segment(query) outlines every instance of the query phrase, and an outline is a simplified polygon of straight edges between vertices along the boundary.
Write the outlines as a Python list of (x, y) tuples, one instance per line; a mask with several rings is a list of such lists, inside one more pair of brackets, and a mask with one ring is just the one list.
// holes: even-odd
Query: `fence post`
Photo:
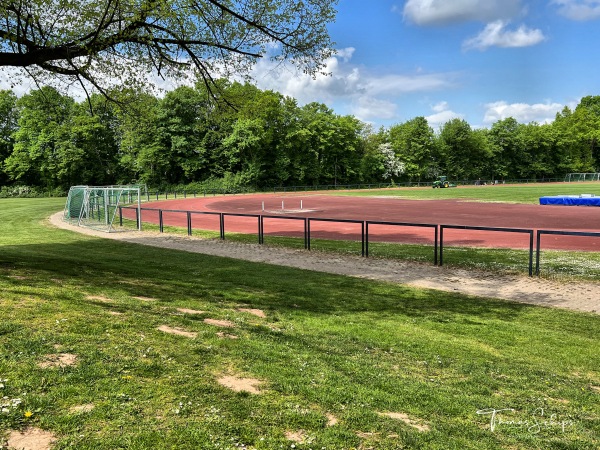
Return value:
[(533, 234), (533, 230), (531, 230), (530, 233), (530, 239), (529, 258), (529, 277), (533, 276), (533, 241), (534, 239)]
[(365, 236), (365, 254), (364, 256), (368, 258), (369, 256), (369, 223), (370, 222), (366, 221)]
[(307, 223), (308, 225), (308, 219), (306, 218), (304, 218), (304, 246), (305, 250), (308, 249), (308, 228)]
[(225, 234), (224, 217), (224, 213), (220, 213), (220, 238), (221, 240), (225, 240)]
[(159, 211), (159, 230), (162, 234), (164, 228), (163, 227), (163, 212), (160, 208)]
[(437, 225), (435, 226), (434, 237), (434, 241), (435, 239), (434, 246), (434, 265), (437, 265), (438, 263), (438, 239), (439, 233), (438, 231), (439, 225)]
[(536, 255), (536, 276), (539, 276), (540, 272), (540, 250), (541, 238), (541, 234), (540, 230), (537, 230)]
[(311, 245), (310, 228), (310, 218), (307, 218), (307, 227), (306, 240), (307, 246), (306, 244), (306, 249), (309, 250), (311, 249)]
[(364, 220), (361, 224), (361, 231), (362, 243), (361, 256), (364, 257), (365, 257), (365, 224)]
[(191, 212), (189, 211), (187, 211), (187, 220), (188, 236), (191, 236), (192, 234), (192, 225)]
[(264, 218), (261, 214), (259, 217), (259, 244), (264, 244)]
[(443, 232), (444, 228), (443, 225), (440, 225), (440, 231), (439, 250), (439, 266), (442, 266), (443, 264)]
[(121, 228), (123, 225), (123, 221), (122, 206), (117, 207), (119, 208), (119, 221)]

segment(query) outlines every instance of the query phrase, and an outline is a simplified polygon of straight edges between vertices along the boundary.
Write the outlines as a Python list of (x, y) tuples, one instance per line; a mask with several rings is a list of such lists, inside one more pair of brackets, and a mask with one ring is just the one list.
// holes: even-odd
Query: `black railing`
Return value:
[(438, 265), (438, 225), (434, 224), (405, 223), (399, 222), (373, 221), (366, 221), (365, 224), (366, 229), (365, 236), (365, 256), (368, 257), (369, 255), (369, 225), (381, 225), (392, 226), (409, 227), (434, 228), (434, 265)]
[(546, 235), (574, 236), (587, 237), (596, 237), (600, 238), (600, 232), (585, 232), (571, 231), (549, 230), (537, 230), (536, 247), (536, 268), (535, 272), (538, 277), (540, 273), (540, 253), (542, 248), (541, 243), (541, 236), (545, 234)]
[(221, 239), (224, 240), (225, 238), (225, 216), (239, 217), (243, 217), (256, 218), (257, 220), (257, 225), (258, 243), (261, 244), (263, 240), (262, 235), (262, 231), (260, 215), (256, 214), (231, 213), (230, 213), (221, 213), (221, 218), (222, 228)]
[(306, 217), (284, 216), (261, 215), (260, 222), (261, 229), (260, 230), (261, 240), (260, 244), (264, 244), (264, 219), (272, 219), (295, 220), (300, 220), (303, 222), (304, 230), (303, 232), (304, 236), (304, 248), (309, 250), (308, 227), (308, 220)]
[(468, 230), (492, 232), (517, 233), (529, 234), (529, 258), (528, 271), (530, 277), (533, 273), (533, 252), (534, 230), (530, 229), (503, 228), (495, 227), (468, 226), (456, 225), (440, 225), (439, 261), (439, 265), (442, 266), (443, 262), (444, 236), (444, 229), (455, 229)]
[(307, 218), (307, 249), (310, 250), (311, 248), (311, 222), (324, 222), (347, 223), (355, 223), (361, 225), (361, 256), (365, 257), (365, 222), (360, 220), (346, 219), (317, 218)]
[[(310, 251), (312, 234), (311, 229), (311, 222), (350, 223), (360, 225), (361, 247), (361, 255), (369, 258), (369, 241), (370, 233), (369, 226), (377, 225), (405, 227), (433, 228), (434, 265), (443, 265), (444, 259), (444, 230), (450, 229), (479, 231), (499, 233), (517, 233), (529, 235), (529, 254), (528, 271), (529, 275), (533, 276), (534, 230), (530, 229), (490, 227), (457, 225), (446, 225), (377, 221), (366, 221), (350, 219), (317, 218), (305, 217), (215, 212), (203, 211), (174, 210), (151, 208), (141, 208), (138, 214), (138, 208), (131, 206), (119, 206), (119, 224), (123, 225), (123, 209), (135, 210), (135, 219), (137, 228), (141, 230), (143, 211), (156, 211), (158, 215), (158, 224), (160, 232), (164, 232), (165, 221), (163, 213), (177, 213), (186, 215), (187, 234), (191, 236), (193, 232), (193, 215), (211, 215), (219, 217), (219, 239), (225, 240), (225, 216), (252, 218), (257, 220), (258, 244), (264, 244), (265, 226), (265, 219), (286, 220), (295, 220), (303, 222), (304, 248)], [(540, 253), (542, 249), (541, 240), (542, 235), (554, 235), (592, 237), (600, 237), (600, 232), (588, 232), (549, 230), (537, 230), (535, 273), (540, 274)]]

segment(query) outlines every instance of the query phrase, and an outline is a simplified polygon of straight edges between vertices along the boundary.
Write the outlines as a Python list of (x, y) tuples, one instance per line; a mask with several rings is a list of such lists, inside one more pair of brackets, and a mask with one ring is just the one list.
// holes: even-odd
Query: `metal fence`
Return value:
[(434, 224), (413, 223), (378, 221), (364, 221), (360, 220), (271, 215), (196, 211), (160, 209), (156, 208), (141, 208), (138, 216), (138, 208), (123, 206), (119, 206), (119, 224), (123, 226), (123, 210), (131, 210), (135, 212), (136, 227), (140, 230), (144, 219), (144, 212), (156, 212), (159, 230), (164, 233), (165, 220), (164, 213), (185, 214), (188, 237), (193, 234), (195, 216), (217, 216), (219, 223), (219, 238), (224, 241), (226, 237), (226, 217), (232, 217), (256, 219), (256, 228), (257, 240), (259, 244), (264, 244), (265, 230), (265, 221), (274, 220), (293, 220), (302, 222), (303, 231), (304, 249), (310, 250), (312, 237), (311, 224), (318, 222), (349, 223), (360, 225), (361, 256), (369, 258), (370, 227), (377, 225), (400, 227), (411, 227), (431, 229), (433, 233), (433, 264), (442, 266), (444, 262), (444, 254), (445, 244), (444, 231), (449, 229), (479, 231), (490, 233), (501, 233), (522, 234), (528, 236), (529, 240), (528, 249), (528, 273), (531, 277), (534, 273), (533, 256), (535, 250), (535, 274), (540, 275), (540, 252), (542, 251), (541, 236), (546, 235), (578, 236), (600, 238), (600, 232), (584, 232), (553, 230), (538, 230), (536, 243), (534, 247), (534, 230), (530, 229)]

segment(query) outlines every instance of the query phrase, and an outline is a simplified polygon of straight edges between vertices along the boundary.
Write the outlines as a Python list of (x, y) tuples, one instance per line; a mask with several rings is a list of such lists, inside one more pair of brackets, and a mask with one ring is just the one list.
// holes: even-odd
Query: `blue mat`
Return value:
[(596, 206), (600, 207), (600, 197), (596, 197), (589, 195), (583, 195), (585, 196), (574, 195), (570, 195), (548, 196), (540, 197), (540, 205), (556, 205), (579, 206)]

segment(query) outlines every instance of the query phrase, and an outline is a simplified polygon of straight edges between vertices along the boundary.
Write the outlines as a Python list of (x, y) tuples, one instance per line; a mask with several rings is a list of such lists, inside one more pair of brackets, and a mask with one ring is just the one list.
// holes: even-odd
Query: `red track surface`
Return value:
[[(588, 207), (527, 205), (519, 204), (470, 202), (457, 200), (410, 200), (391, 198), (329, 196), (325, 195), (279, 196), (264, 194), (238, 196), (177, 199), (147, 203), (142, 207), (159, 209), (221, 212), (239, 214), (255, 214), (319, 218), (346, 219), (433, 224), (575, 231), (600, 231), (600, 208)], [(444, 245), (507, 248), (528, 248), (530, 237), (526, 234), (446, 229), (444, 233)], [(433, 243), (433, 229), (424, 228), (373, 225), (369, 227), (369, 241), (423, 243)], [(311, 222), (311, 238), (346, 239), (360, 240), (360, 225), (349, 223)], [(572, 249), (600, 251), (600, 238), (542, 235), (542, 249)], [(265, 219), (264, 235), (286, 235), (303, 236), (303, 223), (299, 220)], [(225, 232), (257, 233), (257, 219), (225, 216)], [(193, 228), (219, 230), (218, 216), (200, 215), (193, 214), (192, 219)], [(186, 227), (186, 215), (181, 213), (165, 213), (163, 217), (165, 225)], [(158, 213), (145, 210), (142, 215), (144, 222), (158, 223)], [(282, 214), (282, 200), (287, 213)], [(299, 212), (301, 200), (303, 209)], [(264, 201), (265, 212), (261, 210)]]

